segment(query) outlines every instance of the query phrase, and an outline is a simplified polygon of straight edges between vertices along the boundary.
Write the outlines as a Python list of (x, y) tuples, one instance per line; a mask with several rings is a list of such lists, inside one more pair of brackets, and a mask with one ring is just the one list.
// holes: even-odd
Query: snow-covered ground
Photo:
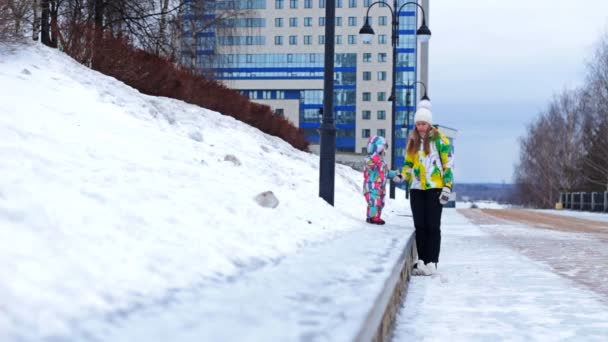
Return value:
[(461, 209), (468, 209), (473, 207), (474, 205), (476, 208), (485, 209), (503, 209), (511, 207), (510, 205), (505, 204), (501, 204), (494, 201), (457, 201), (456, 204), (456, 208)]
[[(549, 265), (529, 258), (499, 238), (488, 229), (477, 227), (453, 210), (445, 210), (442, 227), (442, 247), (438, 277), (414, 277), (410, 283), (406, 300), (399, 314), (394, 341), (495, 341), (499, 340), (522, 341), (555, 341), (568, 340), (605, 341), (608, 336), (608, 299), (555, 272)], [(533, 243), (540, 236), (553, 238), (553, 246), (560, 244), (558, 240), (567, 238), (565, 233), (526, 228), (525, 225), (495, 227), (500, 235), (526, 240), (528, 249), (552, 247)], [(576, 253), (569, 250), (564, 253)]]
[[(413, 229), (407, 201), (399, 190), (395, 201), (388, 200), (384, 228), (364, 224), (365, 203), (360, 193), (362, 174), (347, 167), (336, 165), (336, 207), (331, 207), (318, 197), (318, 157), (292, 149), (288, 144), (228, 117), (174, 100), (145, 96), (115, 80), (89, 70), (56, 51), (39, 46), (0, 46), (0, 213), (0, 341), (68, 340), (73, 341), (197, 341), (206, 340), (273, 341), (277, 340), (350, 341)], [(550, 272), (549, 268), (498, 242), (448, 208), (443, 219), (444, 240), (439, 278), (413, 278), (397, 332), (398, 340), (434, 340), (556, 339), (574, 337), (586, 341), (608, 336), (608, 308), (596, 295)], [(263, 191), (273, 191), (280, 203), (275, 209), (260, 207), (253, 198)]]
[[(378, 281), (365, 278), (380, 273), (409, 235), (405, 217), (398, 217), (387, 211), (386, 220), (402, 220), (401, 228), (373, 230), (365, 222), (365, 202), (361, 193), (362, 174), (337, 164), (335, 208), (318, 197), (318, 156), (295, 150), (283, 141), (226, 116), (170, 99), (146, 96), (121, 83), (83, 67), (57, 51), (39, 46), (0, 46), (0, 201), (0, 340), (37, 340), (47, 337), (63, 339), (103, 339), (106, 329), (127, 319), (139, 320), (141, 311), (162, 309), (188, 293), (200, 294), (195, 310), (208, 319), (209, 334), (226, 337), (260, 321), (275, 322), (289, 318), (285, 297), (273, 305), (264, 294), (284, 294), (292, 285), (303, 292), (290, 294), (290, 305), (337, 315), (345, 308), (344, 302), (325, 309), (313, 309), (334, 293), (324, 294), (322, 278), (315, 279), (315, 269), (326, 273), (342, 264), (347, 291), (364, 292)], [(284, 331), (293, 336), (305, 335), (316, 319), (297, 312)], [(260, 207), (253, 198), (263, 191), (272, 191), (280, 202), (275, 209)], [(181, 320), (184, 309), (174, 316), (164, 311), (164, 318), (179, 325), (201, 323), (199, 316)], [(297, 261), (309, 250), (334, 243), (340, 250), (324, 249), (328, 254), (313, 255), (313, 260)], [(355, 318), (369, 304), (365, 295), (349, 300)], [(341, 254), (349, 251), (365, 253), (359, 264)], [(345, 325), (347, 315), (336, 321), (328, 321), (334, 331)], [(254, 339), (268, 340), (276, 330), (266, 329), (267, 336), (254, 334)], [(309, 302), (311, 294), (319, 295), (321, 302)], [(358, 235), (363, 246), (350, 246)], [(265, 303), (268, 311), (250, 306)], [(164, 320), (153, 327), (161, 329)], [(329, 267), (319, 267), (327, 260)]]

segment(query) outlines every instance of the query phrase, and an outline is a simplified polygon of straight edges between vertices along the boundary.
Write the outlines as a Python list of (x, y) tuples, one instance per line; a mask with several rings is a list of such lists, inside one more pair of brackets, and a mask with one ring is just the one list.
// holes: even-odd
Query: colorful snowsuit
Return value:
[(368, 142), (368, 155), (365, 161), (364, 174), (363, 193), (367, 202), (367, 219), (375, 218), (379, 219), (384, 205), (384, 200), (387, 181), (397, 175), (397, 171), (389, 170), (387, 165), (383, 158), (382, 153), (387, 146), (384, 138), (379, 136), (371, 136)]
[(421, 190), (434, 189), (440, 189), (444, 187), (452, 187), (453, 177), (452, 169), (453, 167), (453, 157), (452, 148), (448, 138), (441, 133), (438, 129), (433, 129), (430, 134), (430, 154), (427, 155), (423, 149), (424, 139), (422, 139), (420, 147), (416, 153), (406, 153), (405, 164), (402, 173), (404, 178), (408, 183), (410, 189), (417, 189)]

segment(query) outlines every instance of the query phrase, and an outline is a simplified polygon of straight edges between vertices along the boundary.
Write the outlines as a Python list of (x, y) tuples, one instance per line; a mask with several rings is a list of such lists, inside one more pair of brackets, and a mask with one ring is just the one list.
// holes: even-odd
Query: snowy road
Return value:
[[(565, 340), (605, 341), (608, 336), (608, 306), (607, 297), (578, 282), (559, 274), (550, 263), (529, 257), (527, 251), (537, 251), (560, 250), (558, 241), (567, 242), (573, 235), (568, 233), (530, 228), (520, 224), (487, 225), (477, 226), (453, 210), (445, 210), (442, 228), (443, 239), (440, 266), (441, 277), (414, 277), (410, 285), (405, 303), (399, 315), (394, 341), (462, 341), (492, 341), (501, 340), (532, 341), (546, 340), (550, 341)], [(513, 245), (514, 240), (528, 245), (525, 250)], [(574, 249), (559, 251), (565, 256), (575, 253)]]

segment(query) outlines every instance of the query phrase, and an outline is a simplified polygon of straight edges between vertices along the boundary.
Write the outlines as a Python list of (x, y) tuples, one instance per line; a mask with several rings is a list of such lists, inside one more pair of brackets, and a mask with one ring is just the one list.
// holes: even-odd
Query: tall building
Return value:
[[(311, 143), (318, 143), (323, 95), (325, 29), (325, 0), (215, 0), (214, 13), (227, 8), (248, 9), (247, 15), (230, 22), (238, 29), (228, 32), (210, 29), (197, 35), (202, 47), (197, 49), (198, 55), (214, 54), (213, 68), (215, 78), (240, 91), (254, 101), (268, 105), (279, 115), (283, 115), (305, 131)], [(371, 43), (364, 43), (358, 33), (365, 21), (366, 10), (373, 0), (336, 0), (334, 113), (336, 121), (338, 151), (365, 153), (369, 136), (380, 135), (391, 141), (391, 104), (390, 100), (392, 76), (391, 11), (386, 6), (376, 5), (370, 10), (370, 23), (376, 33)], [(402, 165), (405, 140), (404, 126), (406, 113), (413, 117), (418, 96), (412, 84), (418, 80), (416, 39), (417, 19), (415, 5), (407, 5), (399, 14), (399, 42), (397, 52), (397, 91), (396, 140), (397, 154), (396, 165)], [(405, 95), (407, 88), (411, 88), (410, 106), (406, 107)], [(397, 7), (408, 1), (398, 0)], [(214, 15), (211, 10), (206, 15)]]

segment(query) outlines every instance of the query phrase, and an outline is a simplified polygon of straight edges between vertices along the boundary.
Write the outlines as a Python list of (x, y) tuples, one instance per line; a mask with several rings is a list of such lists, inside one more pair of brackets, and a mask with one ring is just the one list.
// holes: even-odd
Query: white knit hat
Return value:
[(427, 108), (423, 107), (421, 107), (417, 109), (417, 110), (414, 117), (414, 123), (419, 122), (425, 122), (431, 125), (432, 125), (432, 115), (431, 111)]

